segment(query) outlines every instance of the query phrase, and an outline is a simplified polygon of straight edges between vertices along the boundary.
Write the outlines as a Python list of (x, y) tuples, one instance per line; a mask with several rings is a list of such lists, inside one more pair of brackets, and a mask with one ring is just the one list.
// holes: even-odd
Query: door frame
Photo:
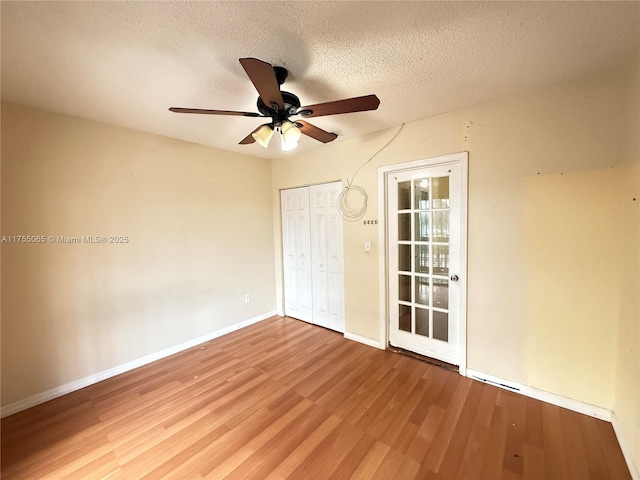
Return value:
[(380, 335), (380, 348), (385, 349), (389, 347), (389, 341), (388, 262), (388, 255), (387, 196), (387, 176), (404, 171), (458, 163), (461, 167), (460, 210), (460, 243), (461, 263), (459, 277), (460, 301), (459, 352), (459, 374), (466, 376), (467, 350), (467, 287), (468, 283), (467, 270), (467, 235), (468, 169), (468, 152), (461, 152), (408, 162), (378, 167), (378, 183), (379, 253), (379, 279), (380, 317), (379, 321)]

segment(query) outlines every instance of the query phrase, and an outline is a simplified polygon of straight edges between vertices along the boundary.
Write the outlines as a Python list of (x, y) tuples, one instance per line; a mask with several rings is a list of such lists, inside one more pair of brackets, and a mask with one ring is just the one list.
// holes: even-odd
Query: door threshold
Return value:
[(453, 372), (459, 373), (459, 367), (455, 365), (433, 358), (429, 357), (401, 348), (389, 344), (387, 349), (395, 353), (398, 353), (418, 360), (444, 369)]

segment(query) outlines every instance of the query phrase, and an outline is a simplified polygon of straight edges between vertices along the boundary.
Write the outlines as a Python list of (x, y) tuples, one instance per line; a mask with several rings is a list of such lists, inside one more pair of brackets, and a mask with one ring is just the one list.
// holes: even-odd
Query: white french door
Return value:
[(324, 327), (343, 332), (345, 327), (344, 304), (343, 221), (338, 212), (339, 196), (342, 189), (341, 181), (281, 191), (284, 277), (284, 307), (285, 315), (307, 321)]
[(465, 234), (466, 230), (466, 169), (466, 153), (464, 159), (453, 156), (444, 157), (432, 164), (386, 172), (387, 278), (387, 301), (389, 344), (460, 366), (461, 354), (465, 346), (466, 270)]

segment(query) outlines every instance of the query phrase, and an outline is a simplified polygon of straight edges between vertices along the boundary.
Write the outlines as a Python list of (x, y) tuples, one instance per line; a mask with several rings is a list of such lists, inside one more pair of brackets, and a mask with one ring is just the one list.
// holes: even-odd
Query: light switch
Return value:
[(365, 242), (364, 247), (364, 248), (366, 252), (370, 252), (371, 250), (371, 242)]

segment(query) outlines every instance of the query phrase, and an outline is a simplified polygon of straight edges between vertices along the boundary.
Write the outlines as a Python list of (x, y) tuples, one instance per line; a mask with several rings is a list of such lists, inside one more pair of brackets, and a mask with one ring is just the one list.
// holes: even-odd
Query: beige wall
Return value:
[(625, 225), (622, 211), (624, 204), (632, 202), (630, 191), (622, 188), (631, 169), (627, 165), (614, 168), (529, 177), (524, 185), (525, 205), (524, 223), (525, 241), (522, 254), (527, 258), (538, 259), (527, 263), (524, 277), (526, 285), (524, 317), (526, 322), (525, 341), (527, 383), (545, 390), (611, 409), (614, 404), (617, 339), (623, 267), (629, 259), (624, 256), (626, 238), (622, 235)]
[[(272, 231), (269, 161), (70, 117), (2, 103), (2, 235), (125, 235), (130, 239), (127, 244), (2, 244), (2, 405), (6, 405), (274, 310), (274, 247), (270, 236), (263, 233)], [(251, 294), (251, 303), (244, 303), (244, 294)]]
[[(630, 267), (624, 236), (630, 224), (637, 224), (637, 188), (626, 180), (637, 167), (638, 154), (629, 151), (628, 144), (637, 141), (637, 123), (629, 125), (638, 87), (635, 64), (408, 124), (392, 144), (359, 172), (355, 182), (369, 192), (369, 207), (364, 219), (377, 219), (378, 200), (377, 167), (468, 150), (469, 154), (468, 297), (468, 367), (513, 381), (609, 409), (615, 408), (615, 394), (625, 389), (625, 380), (616, 382), (616, 376), (632, 376), (635, 367), (617, 367), (620, 344), (618, 324), (631, 331), (638, 321), (637, 308), (629, 304), (638, 292), (637, 261)], [(277, 306), (283, 308), (278, 189), (349, 177), (394, 134), (394, 129), (277, 160), (272, 163), (272, 192), (276, 250)], [(379, 340), (378, 229), (360, 222), (345, 224), (346, 331)], [(632, 432), (638, 426), (637, 416), (625, 415), (624, 423)], [(373, 241), (372, 253), (364, 252), (363, 241)], [(637, 351), (628, 354), (628, 363), (638, 363)], [(637, 403), (637, 388), (625, 403)]]
[(621, 441), (625, 442), (629, 451), (633, 452), (636, 468), (640, 470), (640, 290), (639, 286), (640, 256), (640, 238), (638, 230), (640, 219), (638, 204), (640, 200), (640, 170), (636, 164), (635, 171), (631, 171), (626, 180), (632, 184), (635, 202), (630, 201), (629, 195), (625, 196), (623, 205), (625, 218), (631, 218), (620, 235), (623, 241), (622, 251), (628, 255), (622, 267), (620, 278), (621, 289), (617, 298), (612, 300), (619, 313), (619, 328), (617, 340), (617, 356), (614, 410), (619, 427)]
[(640, 470), (640, 276), (640, 165), (637, 161), (640, 155), (640, 68), (636, 68), (631, 79), (634, 87), (628, 101), (630, 106), (627, 124), (629, 133), (626, 154), (627, 158), (636, 160), (625, 179), (623, 190), (625, 194), (620, 205), (621, 215), (624, 220), (624, 227), (621, 232), (622, 244), (621, 252), (625, 259), (621, 268), (620, 279), (621, 288), (615, 304), (619, 312), (619, 328), (617, 340), (617, 348), (616, 383), (614, 408), (621, 440), (632, 454), (636, 470)]

